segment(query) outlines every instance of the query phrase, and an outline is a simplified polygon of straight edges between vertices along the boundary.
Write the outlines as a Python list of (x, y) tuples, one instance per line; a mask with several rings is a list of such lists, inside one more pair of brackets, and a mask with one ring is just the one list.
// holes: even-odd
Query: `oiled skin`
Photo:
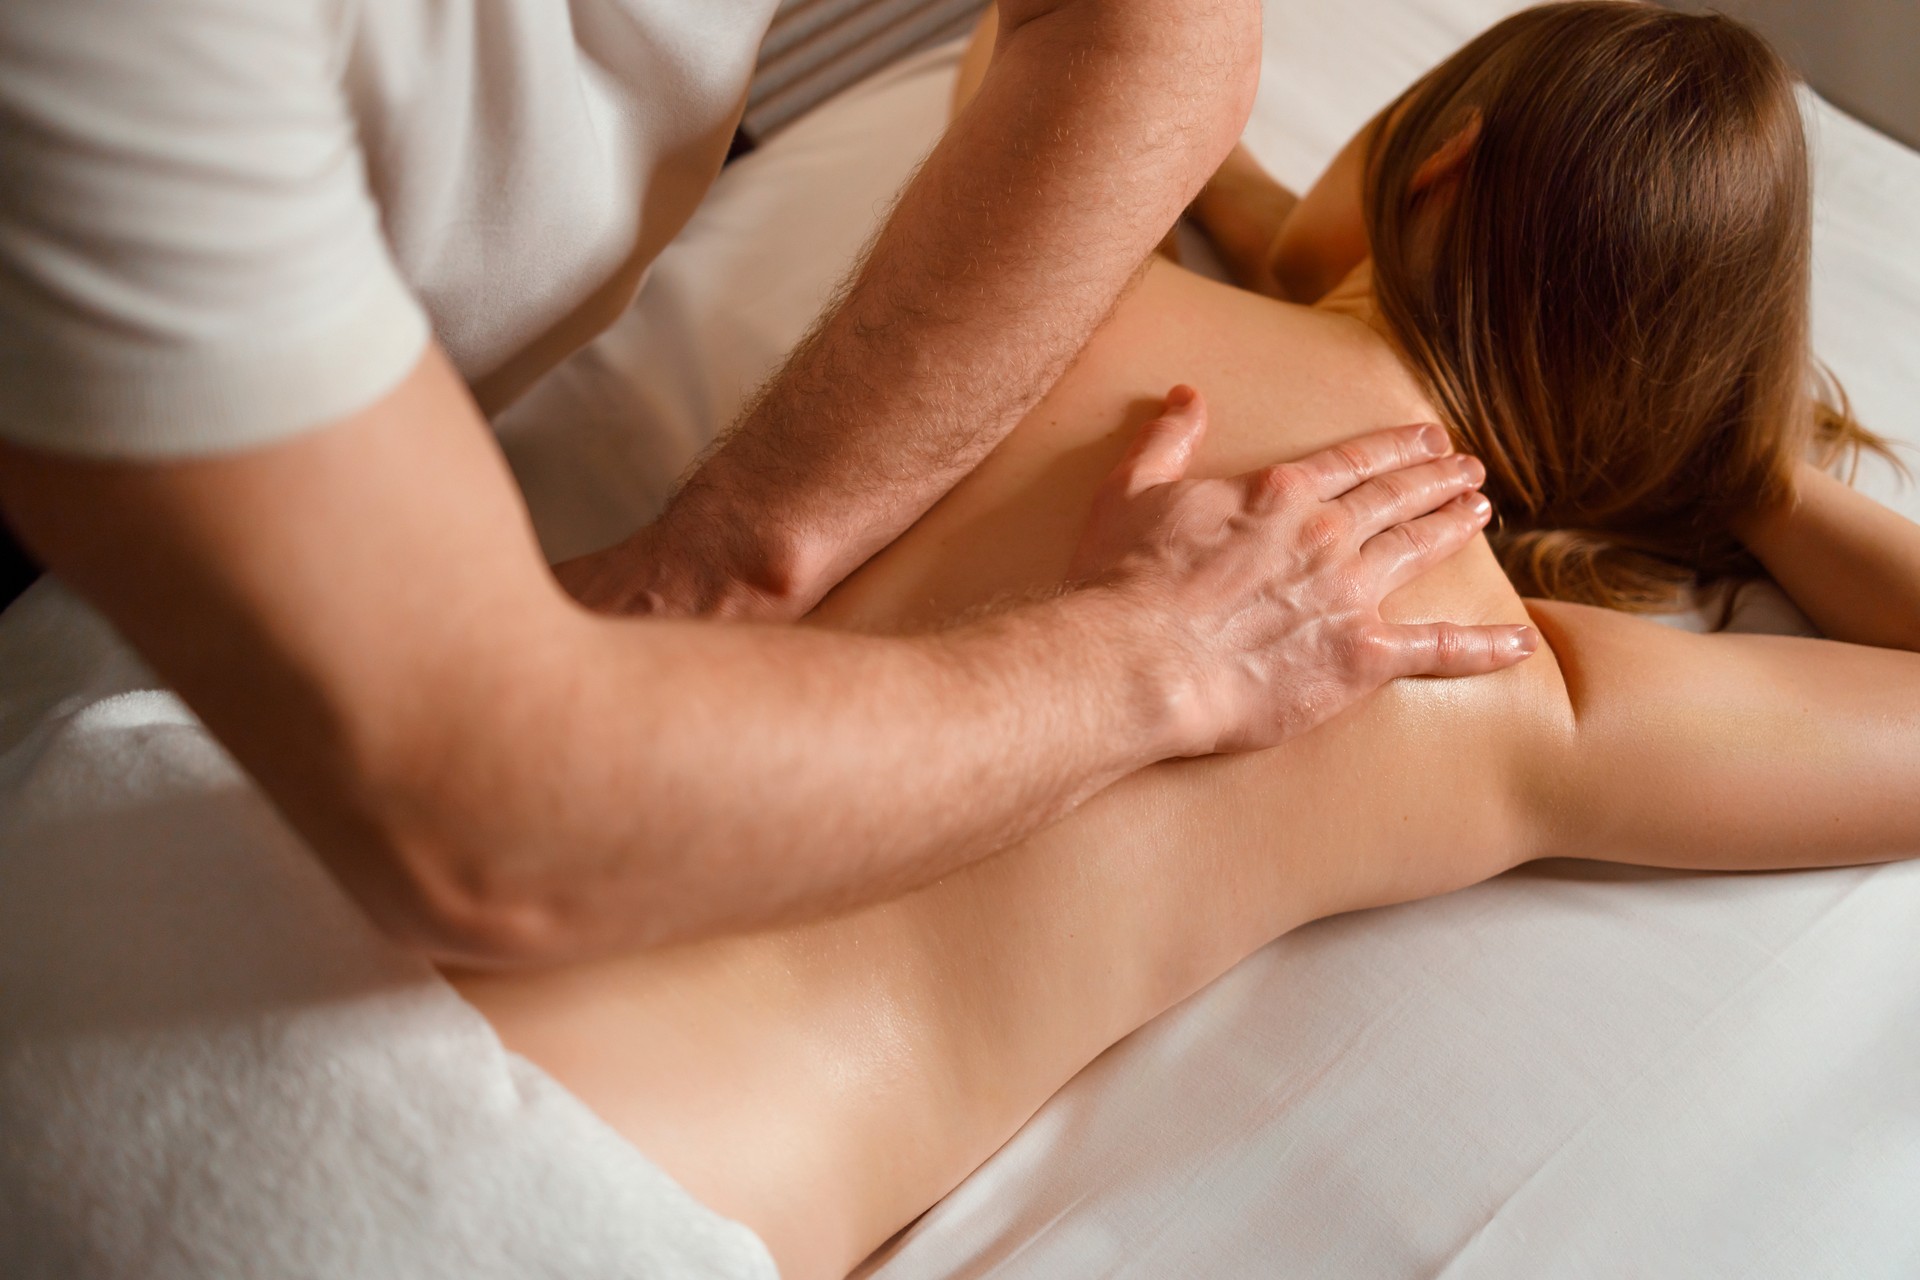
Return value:
[[(1400, 681), (1316, 732), (1262, 753), (1161, 764), (1126, 779), (1026, 843), (909, 896), (831, 921), (534, 975), (454, 979), (510, 1046), (540, 1064), (702, 1200), (760, 1232), (789, 1280), (840, 1275), (953, 1187), (1096, 1054), (1275, 937), (1312, 918), (1466, 887), (1534, 857), (1564, 854), (1736, 869), (1877, 860), (1920, 852), (1920, 816), (1910, 798), (1920, 757), (1920, 656), (1815, 641), (1689, 636), (1596, 610), (1522, 604), (1482, 540), (1388, 601), (1388, 619), (1539, 623), (1549, 645), (1514, 671), (1464, 682)], [(821, 626), (916, 627), (1061, 578), (1098, 482), (1170, 385), (1188, 381), (1206, 392), (1214, 423), (1195, 472), (1235, 474), (1380, 427), (1435, 417), (1390, 344), (1369, 326), (1363, 275), (1314, 310), (1275, 303), (1157, 262), (1055, 390), (970, 478), (824, 603)]]

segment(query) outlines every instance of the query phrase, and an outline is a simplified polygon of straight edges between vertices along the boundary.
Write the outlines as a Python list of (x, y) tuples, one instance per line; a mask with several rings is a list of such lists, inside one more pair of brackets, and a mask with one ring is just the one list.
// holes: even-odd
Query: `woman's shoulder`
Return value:
[(1184, 381), (1201, 388), (1212, 408), (1217, 447), (1252, 466), (1299, 455), (1377, 427), (1434, 418), (1434, 411), (1420, 384), (1390, 343), (1362, 320), (1330, 310), (1287, 303), (1246, 291), (1157, 258), (1089, 347), (1070, 378), (1091, 393), (1100, 386), (1133, 385), (1156, 390)]

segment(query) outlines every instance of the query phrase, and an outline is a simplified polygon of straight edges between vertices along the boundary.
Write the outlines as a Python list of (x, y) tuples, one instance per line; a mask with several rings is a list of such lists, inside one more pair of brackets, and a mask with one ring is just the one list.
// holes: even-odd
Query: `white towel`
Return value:
[(542, 1072), (503, 1049), (489, 1027), (427, 964), (381, 938), (177, 698), (161, 690), (103, 622), (55, 584), (44, 581), (0, 619), (0, 1270), (10, 1277), (569, 1277), (773, 1277), (773, 1263), (753, 1234), (705, 1209)]

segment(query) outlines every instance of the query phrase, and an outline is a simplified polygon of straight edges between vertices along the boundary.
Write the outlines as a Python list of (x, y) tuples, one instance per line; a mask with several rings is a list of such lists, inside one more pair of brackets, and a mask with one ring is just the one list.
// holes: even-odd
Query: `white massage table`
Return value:
[[(1325, 922), (1292, 934), (1102, 1057), (978, 1172), (892, 1244), (872, 1280), (1087, 1277), (1920, 1277), (1920, 866), (1718, 878), (1553, 863), (1448, 898)], [(42, 583), (0, 619), (0, 1274), (65, 1275), (47, 1255), (8, 1250), (53, 1222), (94, 1249), (105, 1275), (623, 1276), (635, 1233), (646, 1230), (646, 1165), (549, 1079), (511, 1056), (426, 967), (382, 944), (185, 710), (58, 584)], [(954, 51), (923, 54), (817, 110), (729, 169), (622, 323), (498, 424), (550, 551), (568, 554), (612, 539), (654, 508), (677, 469), (720, 427), (808, 322), (942, 122)], [(1819, 105), (1818, 343), (1875, 429), (1920, 440), (1920, 158)], [(1252, 147), (1297, 185), (1373, 110), (1431, 62), (1513, 6), (1496, 0), (1379, 0), (1322, 7), (1273, 1)], [(1876, 472), (1867, 486), (1918, 516), (1920, 501)]]
[[(871, 1280), (1056, 1280), (1061, 1277), (1781, 1277), (1920, 1277), (1920, 865), (1762, 876), (1684, 875), (1562, 863), (1538, 866), (1449, 898), (1320, 923), (1278, 942), (1101, 1058), (978, 1172), (894, 1243)], [(653, 275), (641, 304), (603, 347), (665, 438), (699, 439), (725, 422), (808, 322), (944, 119), (953, 53), (905, 64), (828, 104), (734, 166)], [(1817, 344), (1875, 430), (1920, 444), (1920, 157), (1809, 97), (1818, 167)], [(1517, 5), (1506, 0), (1381, 0), (1328, 6), (1269, 0), (1262, 87), (1246, 141), (1284, 180), (1302, 190), (1352, 131), (1419, 73)], [(531, 486), (549, 549), (570, 554), (609, 540), (636, 514), (616, 493), (618, 449), (633, 427), (599, 420), (564, 376), (504, 428), (509, 450), (531, 478), (558, 422), (596, 436), (594, 473), (552, 465), (550, 502)], [(1870, 465), (1863, 486), (1918, 518), (1920, 495)], [(1758, 629), (1790, 625), (1790, 610), (1758, 603), (1742, 619)]]

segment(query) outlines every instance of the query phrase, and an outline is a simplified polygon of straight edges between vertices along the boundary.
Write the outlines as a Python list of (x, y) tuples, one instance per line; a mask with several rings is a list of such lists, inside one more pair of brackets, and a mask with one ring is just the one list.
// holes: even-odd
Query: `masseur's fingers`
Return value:
[(1439, 425), (1429, 423), (1385, 429), (1356, 437), (1288, 465), (1305, 479), (1308, 490), (1323, 501), (1331, 501), (1374, 477), (1428, 461), (1445, 454), (1449, 446), (1447, 434)]
[(1183, 479), (1207, 427), (1206, 404), (1194, 388), (1180, 384), (1169, 391), (1161, 415), (1143, 426), (1107, 481), (1105, 488), (1130, 498), (1148, 489)]
[(1383, 665), (1386, 678), (1430, 676), (1457, 677), (1487, 674), (1503, 670), (1531, 656), (1539, 646), (1539, 634), (1530, 626), (1464, 626), (1443, 622), (1419, 625), (1385, 625), (1375, 633), (1372, 651)]
[(1332, 504), (1346, 515), (1360, 543), (1397, 525), (1428, 515), (1455, 499), (1478, 488), (1485, 480), (1485, 468), (1475, 459), (1461, 455), (1451, 455), (1426, 463), (1385, 474), (1360, 484)]
[(1491, 503), (1482, 494), (1471, 492), (1456, 497), (1431, 514), (1409, 522), (1397, 524), (1369, 540), (1362, 549), (1362, 560), (1383, 597), (1458, 552), (1484, 528), (1492, 515)]

